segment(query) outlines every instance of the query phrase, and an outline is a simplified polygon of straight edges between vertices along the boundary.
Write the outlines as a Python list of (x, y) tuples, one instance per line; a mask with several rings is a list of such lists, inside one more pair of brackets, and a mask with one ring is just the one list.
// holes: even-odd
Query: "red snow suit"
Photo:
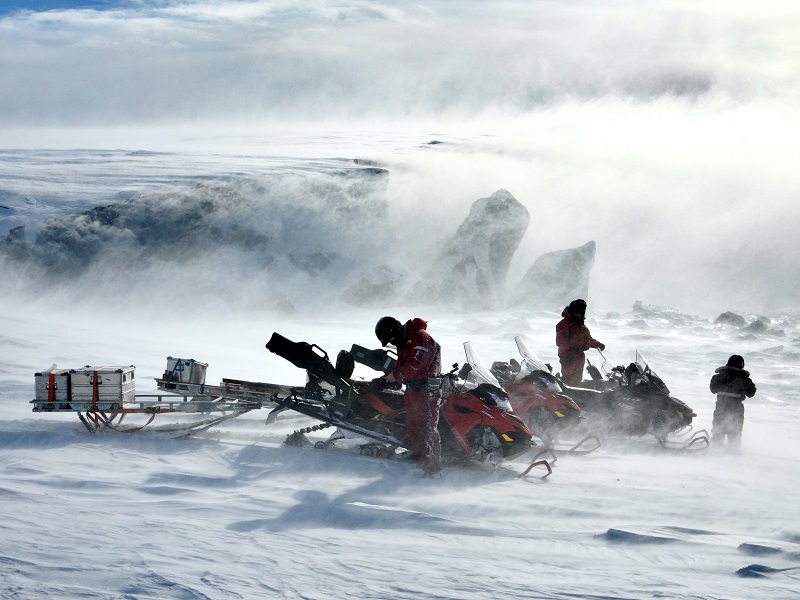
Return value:
[(417, 461), (418, 466), (424, 469), (426, 473), (435, 473), (441, 469), (441, 458), (440, 437), (438, 432), (439, 404), (441, 393), (439, 389), (428, 386), (428, 378), (441, 378), (441, 351), (439, 345), (426, 330), (427, 322), (419, 317), (406, 322), (403, 328), (403, 341), (398, 349), (398, 361), (393, 373), (397, 381), (406, 385), (404, 396), (406, 411), (407, 429), (411, 444), (411, 449)]
[(561, 368), (561, 380), (568, 385), (578, 385), (582, 380), (585, 361), (585, 351), (591, 348), (597, 348), (602, 345), (592, 337), (589, 330), (582, 321), (573, 316), (567, 307), (562, 313), (563, 318), (556, 326), (556, 341)]

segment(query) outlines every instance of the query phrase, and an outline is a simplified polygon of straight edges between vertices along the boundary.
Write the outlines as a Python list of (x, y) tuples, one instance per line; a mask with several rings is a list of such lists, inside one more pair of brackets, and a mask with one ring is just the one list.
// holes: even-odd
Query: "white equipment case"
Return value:
[(65, 369), (52, 369), (54, 370), (35, 373), (35, 401), (54, 403), (68, 403), (70, 395), (70, 381), (69, 370)]
[(208, 364), (192, 359), (174, 358), (168, 355), (167, 360), (167, 367), (162, 380), (168, 383), (174, 383), (205, 384), (206, 372)]
[(135, 398), (135, 366), (92, 366), (88, 365), (78, 369), (49, 371), (35, 374), (35, 387), (36, 395), (33, 411), (71, 410), (76, 411), (93, 409), (100, 410), (108, 410), (121, 409), (123, 404), (133, 402)]

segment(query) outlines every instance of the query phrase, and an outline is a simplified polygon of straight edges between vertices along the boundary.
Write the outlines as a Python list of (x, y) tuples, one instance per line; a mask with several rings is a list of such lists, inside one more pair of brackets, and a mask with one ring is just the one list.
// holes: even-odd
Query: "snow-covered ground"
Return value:
[[(101, 363), (137, 365), (137, 391), (151, 391), (168, 355), (189, 355), (209, 363), (209, 383), (228, 377), (294, 384), (303, 382), (304, 374), (263, 347), (272, 331), (319, 344), (331, 353), (357, 342), (374, 348), (369, 315), (332, 322), (285, 319), (169, 319), (166, 315), (113, 322), (103, 312), (38, 313), (20, 306), (1, 317), (0, 443), (3, 459), (0, 469), (1, 584), (5, 597), (298, 598), (565, 598), (795, 598), (800, 570), (743, 579), (736, 571), (754, 563), (776, 568), (800, 567), (800, 510), (796, 502), (800, 452), (796, 439), (799, 409), (800, 334), (797, 317), (774, 324), (784, 330), (755, 337), (702, 320), (682, 326), (660, 315), (645, 319), (598, 315), (589, 320), (593, 333), (608, 345), (606, 355), (625, 363), (639, 347), (674, 392), (696, 410), (698, 427), (709, 427), (714, 398), (706, 389), (712, 371), (734, 350), (743, 354), (758, 386), (758, 395), (747, 403), (744, 443), (738, 454), (714, 448), (695, 453), (665, 452), (651, 439), (611, 439), (588, 457), (560, 457), (551, 476), (518, 479), (531, 454), (488, 472), (447, 467), (441, 479), (425, 479), (406, 463), (367, 458), (345, 451), (322, 451), (282, 446), (286, 434), (311, 422), (284, 413), (274, 425), (264, 425), (265, 414), (251, 413), (191, 438), (178, 440), (156, 432), (90, 434), (74, 415), (30, 413), (34, 372), (55, 363), (62, 367)], [(430, 329), (445, 348), (444, 362), (461, 361), (460, 344), (468, 339), (490, 360), (514, 357), (513, 333), (521, 333), (545, 360), (553, 361), (552, 331), (557, 314), (529, 313), (455, 316), (429, 311)]]

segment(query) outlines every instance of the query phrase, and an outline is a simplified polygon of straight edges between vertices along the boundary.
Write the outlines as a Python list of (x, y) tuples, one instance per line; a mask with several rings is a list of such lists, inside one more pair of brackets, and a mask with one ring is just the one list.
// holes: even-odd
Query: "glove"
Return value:
[(387, 389), (391, 389), (396, 390), (401, 388), (402, 384), (398, 383), (393, 378), (391, 381), (384, 377), (380, 377), (372, 379), (369, 383), (368, 387), (370, 391), (378, 392)]
[(604, 351), (606, 346), (605, 345), (605, 344), (598, 342), (597, 348), (601, 351)]

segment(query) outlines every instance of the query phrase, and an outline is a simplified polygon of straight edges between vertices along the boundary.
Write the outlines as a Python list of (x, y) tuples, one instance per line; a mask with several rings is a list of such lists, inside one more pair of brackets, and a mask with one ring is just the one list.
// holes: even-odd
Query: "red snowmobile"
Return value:
[(609, 371), (604, 368), (606, 363), (604, 355), (602, 366), (604, 373), (589, 363), (588, 369), (593, 379), (580, 386), (568, 386), (554, 376), (530, 350), (520, 336), (516, 336), (515, 340), (523, 360), (522, 369), (541, 374), (540, 381), (547, 380), (548, 384), (557, 387), (559, 393), (572, 399), (579, 407), (588, 427), (610, 434), (637, 437), (652, 434), (662, 446), (677, 449), (696, 449), (708, 446), (708, 433), (704, 430), (692, 431), (691, 423), (696, 414), (687, 404), (671, 395), (666, 385), (637, 349), (634, 363), (626, 367), (618, 366)]
[[(340, 351), (334, 367), (325, 351), (315, 345), (292, 341), (275, 332), (265, 347), (307, 372), (308, 381), (305, 387), (294, 389), (285, 398), (277, 394), (271, 399), (278, 405), (270, 414), (268, 423), (280, 412), (290, 409), (318, 420), (324, 424), (295, 432), (288, 437), (287, 443), (299, 445), (309, 443), (303, 434), (329, 426), (336, 426), (336, 431), (328, 440), (317, 442), (315, 447), (324, 448), (346, 437), (362, 437), (373, 441), (361, 446), (362, 454), (388, 458), (403, 455), (397, 450), (410, 448), (407, 435), (403, 394), (400, 389), (388, 387), (384, 380), (360, 381), (351, 379), (356, 361), (377, 370), (388, 372), (393, 366), (391, 356), (384, 350), (370, 350), (354, 345), (351, 351)], [(534, 446), (531, 431), (513, 412), (505, 392), (494, 385), (483, 383), (471, 387), (461, 381), (454, 369), (437, 380), (429, 380), (430, 386), (441, 386), (443, 398), (439, 423), (443, 461), (450, 463), (473, 462), (491, 466), (525, 453)]]
[(530, 354), (525, 369), (513, 357), (508, 363), (498, 361), (493, 363), (490, 370), (508, 394), (510, 403), (515, 413), (521, 416), (536, 437), (542, 440), (545, 446), (552, 449), (556, 446), (560, 434), (572, 430), (581, 423), (582, 417), (580, 406), (562, 391), (562, 387), (544, 363)]

